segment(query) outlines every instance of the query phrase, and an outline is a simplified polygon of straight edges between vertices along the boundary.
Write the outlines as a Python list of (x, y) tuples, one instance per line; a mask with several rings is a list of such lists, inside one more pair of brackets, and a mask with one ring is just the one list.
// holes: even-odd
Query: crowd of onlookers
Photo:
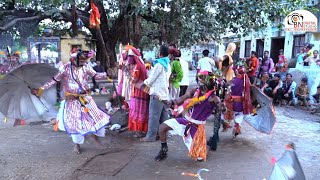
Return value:
[[(272, 99), (274, 105), (279, 105), (306, 106), (311, 113), (315, 113), (320, 111), (320, 83), (317, 89), (317, 94), (309, 94), (308, 79), (307, 77), (302, 78), (301, 82), (294, 82), (293, 79), (292, 74), (288, 73), (289, 67), (289, 61), (285, 57), (282, 49), (279, 50), (278, 59), (274, 60), (270, 56), (269, 51), (264, 51), (263, 57), (258, 57), (256, 52), (252, 50), (250, 58), (240, 58), (239, 64), (244, 65), (246, 68), (247, 74), (250, 80), (251, 84), (255, 85), (260, 88), (262, 92)], [(313, 49), (313, 44), (306, 44), (296, 57), (297, 61), (296, 68), (310, 67), (311, 68), (320, 68), (320, 61), (318, 51)], [(211, 72), (215, 71), (217, 69), (214, 65), (218, 64), (213, 59), (208, 57), (209, 51), (204, 49), (203, 54), (203, 58), (198, 61), (198, 69), (204, 69)]]
[[(301, 82), (294, 82), (293, 79), (292, 74), (288, 73), (288, 67), (289, 61), (283, 56), (283, 50), (280, 50), (277, 62), (270, 58), (268, 51), (265, 51), (263, 57), (258, 59), (256, 52), (252, 51), (251, 58), (245, 59), (245, 63), (248, 69), (248, 75), (250, 79), (251, 83), (257, 85), (261, 90), (263, 92), (273, 100), (274, 105), (289, 105), (298, 106), (298, 105), (307, 107), (311, 113), (317, 113), (320, 109), (319, 99), (320, 89), (320, 84), (317, 88), (317, 93), (311, 95), (309, 94), (308, 79), (307, 77), (302, 78)], [(318, 51), (312, 49), (313, 45), (307, 44), (301, 51), (297, 56), (296, 68), (303, 68), (303, 66), (307, 67), (316, 68), (320, 68), (320, 61)]]

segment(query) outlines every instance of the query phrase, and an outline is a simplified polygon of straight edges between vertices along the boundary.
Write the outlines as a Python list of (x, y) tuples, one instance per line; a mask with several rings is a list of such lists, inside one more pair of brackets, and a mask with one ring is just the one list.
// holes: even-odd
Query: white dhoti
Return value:
[(189, 133), (187, 137), (184, 136), (184, 134), (186, 127), (184, 124), (180, 124), (177, 120), (173, 118), (173, 119), (166, 120), (164, 123), (169, 126), (169, 127), (173, 129), (168, 132), (172, 135), (178, 135), (182, 137), (184, 142), (188, 149), (190, 152), (190, 150), (192, 143), (192, 138), (190, 134)]
[[(72, 141), (76, 144), (83, 144), (84, 142), (85, 135), (79, 134), (71, 134)], [(105, 128), (103, 128), (99, 130), (95, 133), (93, 134), (100, 137), (105, 137)]]
[[(180, 120), (174, 119), (170, 119), (164, 122), (165, 124), (169, 126), (172, 130), (168, 131), (171, 135), (178, 135), (183, 137), (183, 140), (188, 149), (189, 154), (188, 152), (189, 157), (190, 157), (197, 160), (206, 160), (207, 151), (206, 146), (206, 140), (205, 129), (204, 127), (205, 121), (202, 121), (201, 124), (193, 124), (195, 123), (190, 124), (191, 121), (186, 119), (186, 117), (184, 118), (177, 118)], [(185, 124), (187, 124), (192, 125), (187, 127)], [(185, 135), (186, 128), (188, 128), (186, 133)], [(197, 128), (193, 130), (192, 129), (192, 128)], [(196, 121), (198, 120), (193, 120)]]

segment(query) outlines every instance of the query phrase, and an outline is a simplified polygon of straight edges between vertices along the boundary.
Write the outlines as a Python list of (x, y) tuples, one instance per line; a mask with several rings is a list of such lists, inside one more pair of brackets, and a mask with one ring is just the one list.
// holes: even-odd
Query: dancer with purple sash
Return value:
[(237, 76), (232, 80), (231, 87), (231, 91), (227, 96), (225, 100), (227, 110), (225, 114), (224, 113), (224, 118), (223, 131), (226, 132), (228, 128), (231, 128), (231, 123), (233, 120), (235, 121), (233, 131), (234, 138), (235, 137), (240, 134), (241, 134), (241, 128), (240, 124), (243, 122), (244, 116), (250, 115), (252, 111), (252, 108), (250, 92), (250, 82), (245, 70), (244, 66), (239, 66), (237, 69)]
[(215, 92), (217, 85), (215, 77), (206, 71), (198, 73), (198, 80), (199, 86), (189, 91), (184, 95), (179, 98), (172, 101), (177, 107), (172, 111), (174, 115), (179, 117), (167, 120), (160, 127), (160, 133), (161, 149), (159, 153), (155, 158), (155, 160), (160, 161), (167, 157), (168, 148), (166, 140), (167, 140), (167, 134), (168, 132), (173, 135), (178, 135), (183, 137), (184, 142), (187, 147), (189, 151), (189, 156), (194, 159), (201, 161), (206, 160), (206, 140), (205, 129), (204, 125), (206, 124), (207, 117), (208, 118), (216, 108), (221, 107), (220, 100), (215, 94)]

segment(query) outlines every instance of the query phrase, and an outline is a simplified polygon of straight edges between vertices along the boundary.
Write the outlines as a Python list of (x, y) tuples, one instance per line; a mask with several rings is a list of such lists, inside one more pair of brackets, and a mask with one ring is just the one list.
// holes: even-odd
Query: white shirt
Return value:
[(169, 100), (169, 89), (168, 91), (169, 85), (169, 80), (171, 73), (171, 67), (169, 63), (167, 72), (164, 67), (164, 66), (159, 63), (158, 62), (150, 72), (149, 77), (143, 83), (150, 87), (150, 95), (155, 95), (162, 99), (163, 100)]
[(202, 58), (199, 60), (197, 69), (200, 69), (200, 71), (205, 71), (212, 72), (214, 68), (215, 69), (216, 69), (215, 64), (215, 62), (213, 61), (214, 60), (208, 57), (203, 57), (205, 58)]
[(181, 86), (189, 86), (189, 66), (188, 62), (183, 59), (180, 58), (180, 62), (183, 72), (183, 77), (180, 83), (178, 84)]

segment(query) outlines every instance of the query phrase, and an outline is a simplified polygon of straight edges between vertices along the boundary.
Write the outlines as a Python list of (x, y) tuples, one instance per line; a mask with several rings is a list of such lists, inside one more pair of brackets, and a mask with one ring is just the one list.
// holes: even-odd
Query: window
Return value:
[(305, 43), (305, 35), (296, 35), (298, 36), (294, 36), (293, 47), (292, 53), (292, 57), (294, 57), (299, 53), (300, 49), (304, 47)]
[(250, 57), (251, 53), (251, 41), (249, 40), (247, 41), (245, 41), (245, 57)]

